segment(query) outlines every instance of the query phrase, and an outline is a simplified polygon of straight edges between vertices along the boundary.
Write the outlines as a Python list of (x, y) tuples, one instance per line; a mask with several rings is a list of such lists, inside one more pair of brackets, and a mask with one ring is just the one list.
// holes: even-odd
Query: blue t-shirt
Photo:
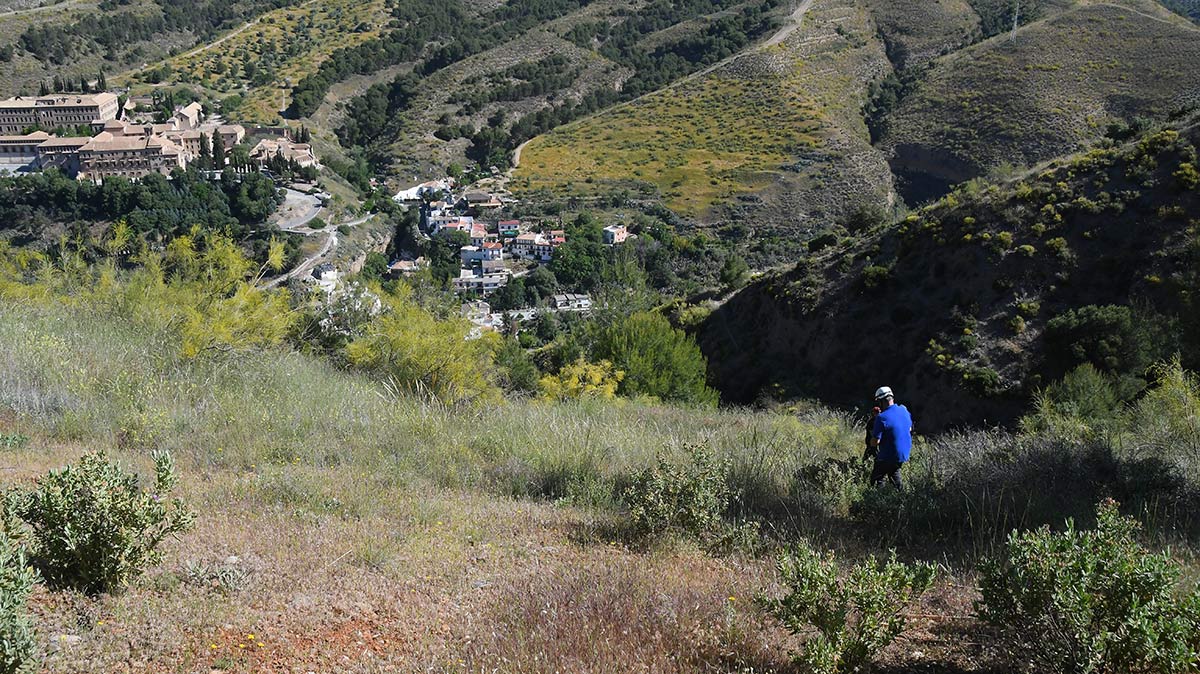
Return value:
[(876, 416), (872, 435), (879, 441), (878, 452), (876, 460), (882, 462), (896, 462), (903, 463), (909, 460), (912, 441), (911, 435), (912, 427), (912, 418), (906, 407), (898, 404), (894, 404)]

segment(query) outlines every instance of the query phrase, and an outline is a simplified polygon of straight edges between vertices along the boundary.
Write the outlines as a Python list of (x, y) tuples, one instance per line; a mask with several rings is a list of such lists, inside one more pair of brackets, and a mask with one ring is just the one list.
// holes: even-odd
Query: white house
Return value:
[(602, 233), (603, 239), (603, 243), (609, 245), (617, 245), (625, 242), (629, 235), (626, 225), (611, 225), (604, 228)]

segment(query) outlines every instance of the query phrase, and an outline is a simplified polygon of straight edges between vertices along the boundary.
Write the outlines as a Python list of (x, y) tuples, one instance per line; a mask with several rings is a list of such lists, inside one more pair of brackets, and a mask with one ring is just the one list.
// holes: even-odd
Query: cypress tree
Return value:
[(223, 146), (223, 142), (216, 130), (212, 131), (212, 146), (213, 168), (219, 171), (225, 169), (225, 150)]
[(212, 154), (212, 148), (208, 137), (201, 132), (199, 140), (199, 156), (197, 162), (199, 168), (206, 169), (211, 166)]

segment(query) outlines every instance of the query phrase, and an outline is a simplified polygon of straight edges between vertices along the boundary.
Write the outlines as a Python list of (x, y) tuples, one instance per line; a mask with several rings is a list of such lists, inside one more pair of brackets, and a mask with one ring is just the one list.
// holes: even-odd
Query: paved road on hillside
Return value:
[(376, 214), (370, 214), (359, 219), (330, 226), (328, 231), (320, 232), (312, 232), (305, 235), (317, 236), (325, 233), (326, 239), (320, 250), (304, 260), (291, 271), (261, 285), (264, 290), (276, 287), (292, 278), (302, 277), (310, 272), (320, 263), (327, 260), (330, 254), (338, 244), (338, 238), (337, 227), (343, 226), (354, 227), (367, 222), (374, 218)]
[(299, 192), (288, 188), (285, 195), (285, 201), (282, 208), (287, 212), (291, 213), (290, 217), (285, 218), (276, 223), (281, 230), (288, 231), (295, 231), (306, 228), (307, 224), (317, 217), (323, 209), (320, 201), (317, 197)]

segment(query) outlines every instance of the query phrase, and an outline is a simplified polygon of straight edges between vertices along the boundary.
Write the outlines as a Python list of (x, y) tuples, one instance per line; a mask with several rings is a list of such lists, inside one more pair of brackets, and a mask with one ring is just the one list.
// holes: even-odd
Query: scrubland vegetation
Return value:
[[(13, 635), (21, 634), (29, 563), (56, 589), (36, 589), (28, 599), (42, 662), (57, 672), (205, 666), (236, 671), (295, 665), (366, 672), (398, 668), (603, 671), (642, 667), (655, 671), (788, 670), (792, 654), (821, 671), (847, 671), (873, 660), (900, 671), (929, 658), (962, 672), (1012, 664), (985, 622), (974, 617), (976, 600), (999, 626), (1013, 613), (973, 590), (976, 562), (992, 559), (1026, 573), (1019, 552), (1005, 553), (1008, 533), (1075, 519), (1081, 529), (1094, 525), (1097, 502), (1111, 496), (1145, 527), (1140, 544), (1177, 551), (1157, 561), (1156, 614), (1127, 620), (1167, 620), (1185, 635), (1196, 615), (1167, 607), (1165, 598), (1192, 591), (1173, 565), (1191, 564), (1200, 487), (1195, 480), (1197, 387), (1194, 376), (1168, 363), (1141, 403), (1114, 409), (1106, 434), (1081, 436), (1062, 422), (1049, 431), (947, 433), (919, 439), (903, 493), (864, 485), (859, 419), (813, 406), (761, 411), (665, 405), (650, 399), (595, 395), (552, 401), (500, 395), (499, 361), (489, 340), (463, 341), (464, 327), (435, 318), (402, 292), (380, 295), (388, 308), (339, 349), (303, 345), (307, 308), (252, 286), (256, 270), (216, 234), (135, 264), (63, 265), (21, 250), (5, 249), (0, 288), (0, 431), (12, 441), (3, 451), (18, 468), (9, 482), (64, 496), (82, 478), (127, 496), (113, 516), (146, 535), (119, 538), (141, 554), (97, 581), (86, 573), (54, 574), (55, 539), (32, 544), (32, 557), (9, 554)], [(61, 517), (107, 504), (55, 510), (56, 496), (42, 508), (8, 506), (13, 517)], [(158, 451), (157, 477), (141, 492), (121, 471), (146, 471)], [(177, 494), (197, 520), (159, 505), (178, 472)], [(1120, 662), (1160, 662), (1135, 643)], [(125, 467), (103, 469), (94, 449), (105, 450)], [(1172, 642), (1176, 655), (1198, 647), (1185, 636)], [(615, 330), (613, 349), (640, 347)], [(1102, 511), (1103, 526), (1132, 529)], [(1180, 654), (1168, 671), (1191, 672)], [(79, 470), (38, 477), (69, 462)], [(1080, 590), (1106, 597), (1107, 588), (1083, 584)], [(1084, 653), (1111, 648), (1092, 641)]]

